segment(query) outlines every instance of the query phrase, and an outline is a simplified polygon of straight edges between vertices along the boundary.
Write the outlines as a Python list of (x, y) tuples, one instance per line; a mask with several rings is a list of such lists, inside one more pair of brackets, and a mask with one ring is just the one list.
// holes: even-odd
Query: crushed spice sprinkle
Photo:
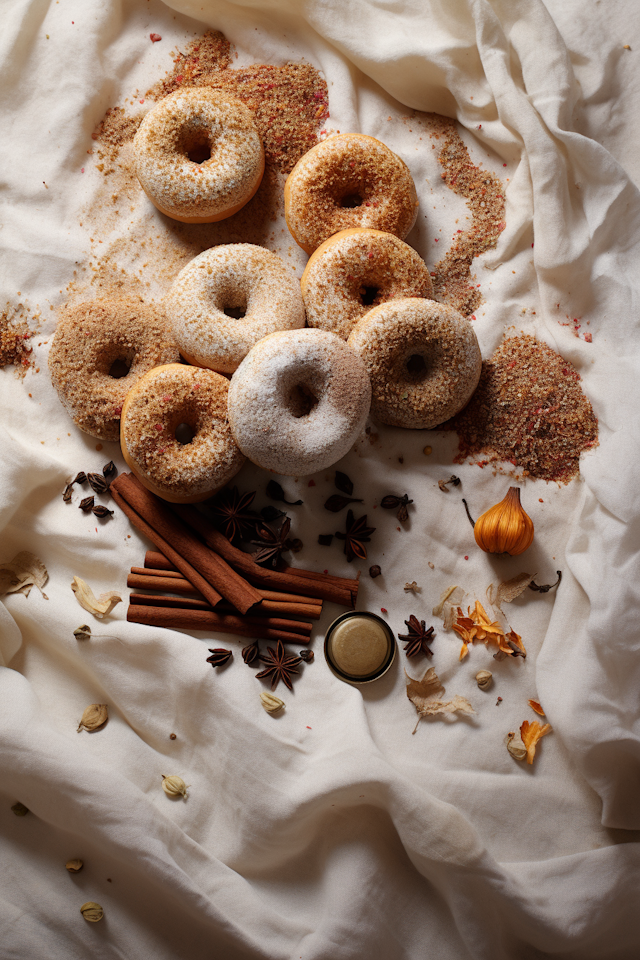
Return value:
[(8, 301), (5, 308), (0, 314), (0, 369), (11, 365), (17, 368), (18, 375), (23, 376), (29, 368), (33, 366), (32, 351), (29, 341), (34, 335), (36, 331), (31, 329), (22, 304), (13, 307)]
[(542, 342), (529, 335), (505, 338), (491, 358), (483, 363), (479, 385), (468, 406), (444, 425), (442, 429), (455, 430), (459, 437), (459, 450), (454, 462), (460, 463), (470, 457), (485, 456), (477, 465), (506, 461), (523, 470), (523, 476), (568, 484), (579, 472), (579, 459), (582, 452), (598, 445), (598, 424), (590, 402), (581, 389), (579, 374), (572, 364)]

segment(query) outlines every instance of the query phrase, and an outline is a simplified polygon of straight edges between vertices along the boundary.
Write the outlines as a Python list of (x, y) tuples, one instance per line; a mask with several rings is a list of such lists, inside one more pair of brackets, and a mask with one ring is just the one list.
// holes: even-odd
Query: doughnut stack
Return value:
[[(146, 304), (137, 299), (105, 299), (63, 308), (49, 357), (52, 380), (66, 409), (83, 431), (104, 440), (120, 440), (125, 460), (142, 483), (164, 500), (187, 504), (207, 499), (231, 480), (247, 458), (264, 469), (283, 475), (303, 476), (327, 468), (346, 454), (359, 436), (370, 413), (383, 424), (428, 430), (444, 422), (467, 403), (480, 380), (481, 356), (471, 324), (454, 310), (433, 300), (431, 278), (423, 259), (404, 241), (416, 222), (418, 203), (414, 182), (406, 164), (378, 139), (358, 134), (339, 134), (319, 143), (300, 159), (284, 184), (285, 218), (294, 240), (310, 257), (300, 282), (276, 254), (253, 244), (237, 243), (206, 249), (179, 273), (161, 304)], [(230, 217), (249, 202), (259, 188), (264, 169), (264, 151), (251, 112), (240, 102), (201, 86), (170, 94), (148, 112), (134, 139), (135, 169), (142, 188), (161, 215), (189, 223), (206, 223)]]

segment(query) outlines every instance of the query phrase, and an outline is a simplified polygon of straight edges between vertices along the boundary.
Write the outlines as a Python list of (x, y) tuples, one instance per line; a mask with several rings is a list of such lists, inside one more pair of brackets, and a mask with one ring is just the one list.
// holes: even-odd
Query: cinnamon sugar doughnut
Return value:
[(264, 173), (264, 151), (251, 111), (238, 100), (216, 93), (205, 87), (192, 87), (170, 94), (153, 107), (142, 121), (133, 141), (136, 174), (147, 196), (161, 212), (174, 219), (188, 223), (209, 223), (227, 218), (244, 206), (256, 192)]
[(128, 391), (146, 373), (155, 366), (179, 361), (179, 352), (168, 327), (162, 307), (144, 304), (141, 300), (120, 298), (99, 300), (64, 307), (60, 316), (49, 355), (49, 367), (53, 384), (64, 407), (81, 430), (102, 440), (117, 441), (119, 437), (121, 412)]
[(417, 429), (433, 429), (451, 417), (466, 405), (479, 382), (482, 361), (478, 342), (471, 323), (451, 307), (425, 299), (405, 298), (383, 304), (373, 309), (358, 323), (349, 337), (348, 344), (362, 359), (369, 373), (372, 389), (371, 413), (379, 421), (388, 425)]
[(128, 393), (122, 413), (121, 446), (125, 461), (144, 486), (164, 499), (175, 503), (193, 503), (206, 499), (227, 483), (240, 469), (245, 459), (235, 443), (230, 431), (227, 413), (228, 381), (222, 376), (209, 370), (178, 364), (169, 364), (150, 371)]
[(273, 331), (304, 327), (305, 315), (299, 281), (276, 254), (252, 244), (231, 244), (214, 247), (200, 254), (181, 271), (164, 300), (172, 329), (182, 355), (188, 362), (224, 373), (232, 373), (257, 341)]
[(302, 275), (301, 284), (308, 325), (332, 331), (346, 340), (357, 322), (373, 307), (400, 297), (432, 298), (432, 284), (428, 268), (415, 250), (392, 234), (368, 228), (362, 229), (355, 228), (341, 231), (328, 239), (313, 253)]
[(404, 240), (414, 224), (417, 216), (418, 202), (414, 183), (407, 165), (383, 143), (370, 136), (359, 134), (339, 134), (327, 138), (312, 148), (296, 163), (285, 184), (285, 216), (289, 229), (298, 245), (310, 254), (329, 237), (345, 228), (368, 227), (391, 233)]
[(331, 465), (347, 453), (365, 424), (369, 409), (371, 390), (365, 366), (357, 355), (336, 335), (321, 330), (303, 329), (273, 333), (261, 340), (249, 353), (233, 376), (229, 391), (229, 420), (233, 435), (243, 453), (254, 463), (268, 470), (285, 475), (307, 475)]

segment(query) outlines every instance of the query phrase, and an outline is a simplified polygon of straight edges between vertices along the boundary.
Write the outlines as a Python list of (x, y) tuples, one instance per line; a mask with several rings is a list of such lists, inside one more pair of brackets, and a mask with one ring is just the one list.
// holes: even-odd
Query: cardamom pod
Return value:
[(94, 506), (94, 496), (89, 496), (83, 499), (82, 499), (78, 507), (85, 512), (91, 510)]
[(92, 507), (92, 513), (96, 516), (102, 519), (113, 516), (115, 511), (109, 509), (103, 505), (97, 505)]
[(313, 662), (314, 658), (314, 651), (309, 649), (299, 650), (299, 655), (302, 660), (307, 663)]
[(77, 733), (84, 729), (91, 733), (103, 726), (108, 721), (108, 706), (105, 704), (92, 704), (85, 709), (78, 727)]
[(81, 906), (80, 911), (86, 921), (94, 923), (94, 922), (98, 922), (103, 919), (104, 915), (103, 908), (98, 903), (89, 901), (85, 903)]
[(492, 673), (487, 670), (481, 670), (476, 674), (476, 678), (477, 684), (480, 689), (487, 689), (491, 685), (492, 681)]
[(268, 714), (275, 714), (285, 707), (285, 702), (270, 693), (264, 692), (260, 694), (260, 699), (263, 707)]
[(166, 776), (162, 775), (162, 787), (165, 793), (170, 797), (175, 797), (182, 796), (185, 800), (187, 797), (187, 791), (188, 787), (183, 779), (178, 776)]
[(108, 483), (102, 474), (92, 473), (87, 474), (87, 478), (91, 487), (95, 493), (100, 494), (105, 493), (108, 488)]
[(516, 760), (523, 760), (527, 754), (527, 749), (519, 733), (509, 732), (506, 737), (505, 740), (506, 745), (509, 752)]
[(17, 816), (22, 817), (27, 815), (30, 811), (25, 805), (20, 802), (16, 802), (11, 808), (12, 812)]
[(111, 461), (102, 467), (102, 471), (104, 478), (110, 483), (116, 476), (118, 472), (115, 463)]
[(78, 859), (70, 859), (65, 865), (67, 871), (74, 874), (80, 872), (84, 865), (82, 860)]
[(90, 639), (91, 635), (91, 629), (89, 625), (83, 624), (77, 628), (74, 632), (74, 636), (77, 640), (81, 641)]
[(71, 502), (73, 489), (73, 482), (70, 482), (65, 488), (62, 496), (65, 503)]
[(73, 482), (82, 485), (87, 481), (87, 477), (85, 472), (81, 471), (76, 476)]

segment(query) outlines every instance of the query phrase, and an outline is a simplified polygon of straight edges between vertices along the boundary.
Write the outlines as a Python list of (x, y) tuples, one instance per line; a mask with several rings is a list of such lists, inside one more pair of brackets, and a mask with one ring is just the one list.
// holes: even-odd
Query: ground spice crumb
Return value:
[(0, 314), (0, 368), (12, 365), (16, 367), (19, 375), (24, 376), (29, 368), (33, 367), (32, 356), (32, 348), (28, 342), (35, 334), (35, 330), (30, 329), (26, 308), (21, 304), (13, 305), (7, 301), (5, 308)]
[(489, 456), (481, 464), (504, 461), (523, 469), (523, 475), (538, 479), (567, 483), (578, 474), (580, 453), (598, 445), (598, 428), (591, 404), (580, 386), (580, 376), (573, 366), (545, 344), (528, 335), (505, 338), (490, 359), (483, 362), (480, 383), (468, 406), (445, 425), (444, 429), (455, 430), (459, 436), (459, 451), (455, 458), (458, 463), (481, 453)]

